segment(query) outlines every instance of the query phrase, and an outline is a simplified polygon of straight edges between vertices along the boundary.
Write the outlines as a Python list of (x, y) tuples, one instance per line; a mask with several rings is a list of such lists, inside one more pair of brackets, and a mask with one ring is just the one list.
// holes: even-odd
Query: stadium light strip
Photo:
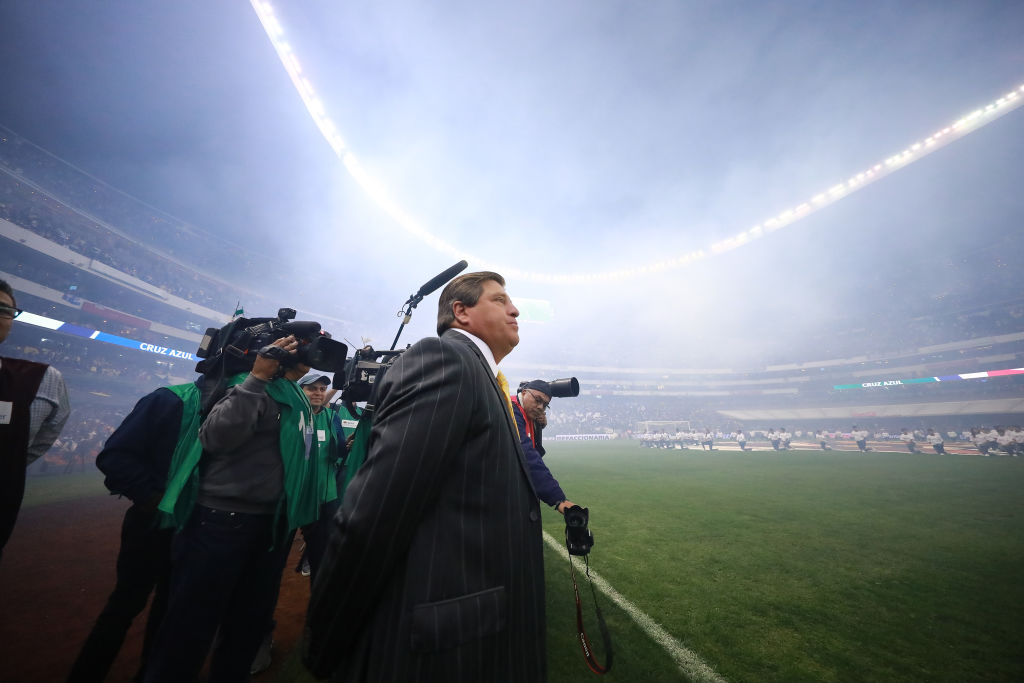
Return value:
[(107, 333), (98, 330), (86, 328), (73, 324), (24, 311), (16, 317), (17, 322), (35, 326), (96, 341), (107, 343), (177, 359), (192, 361), (200, 360), (192, 353), (160, 346)]
[(443, 254), (502, 272), (506, 277), (553, 284), (571, 284), (626, 279), (675, 269), (746, 245), (770, 233), (786, 227), (900, 169), (1008, 113), (1024, 104), (1024, 85), (973, 111), (923, 139), (909, 145), (901, 151), (827, 188), (800, 203), (764, 220), (751, 228), (697, 250), (683, 253), (672, 258), (634, 267), (605, 271), (573, 273), (547, 273), (523, 270), (469, 253), (435, 235), (395, 202), (381, 184), (370, 175), (346, 144), (308, 78), (304, 75), (297, 57), (270, 3), (266, 0), (249, 0), (280, 59), (313, 120), (352, 178), (371, 199), (404, 230)]
[(1024, 367), (1014, 369), (1007, 369), (968, 373), (953, 375), (906, 379), (884, 380), (852, 384), (834, 385), (833, 389), (837, 390), (909, 385), (916, 384), (990, 378), (1024, 374)]

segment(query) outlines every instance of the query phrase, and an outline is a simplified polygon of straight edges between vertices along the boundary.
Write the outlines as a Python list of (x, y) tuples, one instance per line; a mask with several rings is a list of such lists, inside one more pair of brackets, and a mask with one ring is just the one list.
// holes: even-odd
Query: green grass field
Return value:
[[(737, 454), (643, 449), (634, 442), (549, 443), (547, 462), (572, 500), (590, 507), (596, 541), (590, 566), (619, 592), (728, 681), (1024, 681), (1024, 459), (869, 453), (806, 452)], [(566, 556), (546, 548), (550, 681), (561, 683), (598, 680), (586, 667), (576, 639), (574, 603)], [(624, 612), (599, 593), (616, 651), (613, 671), (603, 680), (648, 683), (686, 680), (673, 658)], [(30, 479), (26, 506), (104, 493), (100, 476), (89, 474)], [(600, 637), (588, 588), (582, 585), (588, 634), (600, 653)], [(309, 681), (294, 655), (277, 681)], [(562, 517), (548, 509), (543, 525), (554, 538), (564, 539)]]
[(110, 495), (103, 483), (104, 475), (91, 464), (84, 472), (75, 472), (68, 474), (53, 474), (27, 477), (25, 493), (22, 508), (30, 508), (35, 506), (94, 497), (101, 497)]
[[(729, 681), (1010, 681), (1024, 678), (1024, 462), (1014, 458), (805, 452), (741, 454), (643, 449), (633, 443), (550, 444), (547, 462), (573, 500), (591, 507), (591, 527), (596, 537), (591, 566), (622, 594)], [(571, 589), (565, 561), (549, 552), (549, 634), (552, 680), (587, 680), (591, 677), (575, 644)], [(684, 680), (669, 658), (616, 608), (605, 601), (616, 649), (614, 672), (605, 678), (626, 681)], [(560, 516), (551, 513), (545, 525), (550, 534), (563, 538)], [(596, 641), (597, 627), (587, 628)]]

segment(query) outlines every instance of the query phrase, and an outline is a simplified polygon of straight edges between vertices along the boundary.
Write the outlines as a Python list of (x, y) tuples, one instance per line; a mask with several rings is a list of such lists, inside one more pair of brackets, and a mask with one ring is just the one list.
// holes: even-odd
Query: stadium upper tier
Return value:
[[(12, 226), (33, 233), (44, 241), (36, 241), (30, 245), (40, 251), (67, 260), (57, 246), (84, 257), (81, 261), (88, 269), (103, 271), (96, 264), (108, 266), (115, 274), (122, 273), (148, 284), (150, 293), (163, 292), (212, 310), (230, 313), (240, 297), (251, 301), (261, 297), (256, 293), (203, 272), (153, 248), (147, 248), (144, 243), (91, 218), (43, 191), (31, 186), (0, 166), (0, 218), (8, 223), (3, 232), (5, 237), (24, 243), (24, 239)], [(197, 252), (204, 251), (202, 245), (195, 245)]]
[[(261, 293), (210, 274), (223, 260), (261, 268), (261, 277), (282, 275), (260, 256), (183, 223), (120, 192), (0, 127), (0, 277), (8, 277), (37, 309), (34, 313), (83, 325), (111, 325), (110, 333), (127, 332), (153, 344), (172, 335), (190, 349), (206, 326), (222, 325), (241, 299), (248, 311), (269, 314), (284, 302), (267, 300)], [(1022, 366), (1024, 357), (1024, 297), (1013, 286), (1020, 268), (1005, 267), (1016, 237), (1008, 234), (1003, 240), (978, 246), (954, 263), (943, 264), (941, 277), (925, 283), (909, 283), (899, 271), (874, 272), (866, 291), (877, 305), (868, 325), (862, 317), (837, 315), (817, 334), (794, 341), (784, 357), (764, 357), (752, 366), (732, 369), (577, 366), (555, 360), (549, 367), (522, 367), (522, 377), (579, 375), (585, 395), (668, 397), (731, 397), (754, 403), (834, 400), (832, 386), (890, 378), (933, 376)], [(919, 294), (911, 303), (885, 294), (913, 286)], [(991, 300), (990, 292), (1014, 294)], [(344, 330), (321, 318), (336, 333)]]
[(12, 177), (68, 208), (86, 221), (129, 240), (146, 249), (158, 251), (162, 257), (209, 272), (215, 272), (228, 257), (235, 262), (255, 264), (262, 268), (273, 264), (269, 258), (190, 225), (132, 197), (91, 176), (0, 125), (0, 167)]

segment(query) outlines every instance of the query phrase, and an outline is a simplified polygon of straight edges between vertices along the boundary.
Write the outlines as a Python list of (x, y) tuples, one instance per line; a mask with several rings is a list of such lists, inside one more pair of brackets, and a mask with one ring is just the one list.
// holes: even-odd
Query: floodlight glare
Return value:
[[(369, 197), (404, 230), (422, 240), (441, 253), (501, 272), (506, 276), (514, 279), (556, 284), (570, 284), (627, 279), (682, 266), (748, 243), (750, 238), (761, 237), (765, 232), (758, 227), (718, 242), (704, 249), (689, 252), (671, 260), (617, 270), (585, 273), (537, 273), (495, 263), (485, 258), (467, 253), (435, 235), (402, 209), (379, 183), (367, 173), (353, 153), (347, 148), (308, 79), (303, 76), (293, 46), (284, 40), (284, 30), (268, 1), (250, 0), (253, 8), (296, 89), (317, 126), (352, 178)], [(867, 170), (854, 175), (846, 182), (814, 194), (813, 198), (785, 210), (762, 222), (767, 231), (773, 231), (794, 223), (940, 148), (1010, 112), (1024, 103), (1017, 93), (1024, 93), (1024, 84), (981, 108), (975, 110), (921, 142), (915, 142), (906, 149)]]

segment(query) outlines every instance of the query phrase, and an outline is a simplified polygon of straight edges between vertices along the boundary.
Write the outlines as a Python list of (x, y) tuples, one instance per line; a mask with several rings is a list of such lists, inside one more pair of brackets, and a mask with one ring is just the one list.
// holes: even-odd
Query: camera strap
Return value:
[(596, 591), (589, 573), (589, 561), (587, 555), (583, 555), (586, 571), (586, 576), (590, 585), (597, 619), (603, 642), (606, 655), (606, 661), (604, 665), (599, 663), (593, 653), (593, 648), (584, 628), (583, 620), (582, 603), (576, 579), (574, 564), (570, 553), (569, 560), (575, 598), (578, 637), (587, 665), (594, 674), (603, 675), (610, 671), (613, 663), (613, 651), (609, 631), (597, 600)]

